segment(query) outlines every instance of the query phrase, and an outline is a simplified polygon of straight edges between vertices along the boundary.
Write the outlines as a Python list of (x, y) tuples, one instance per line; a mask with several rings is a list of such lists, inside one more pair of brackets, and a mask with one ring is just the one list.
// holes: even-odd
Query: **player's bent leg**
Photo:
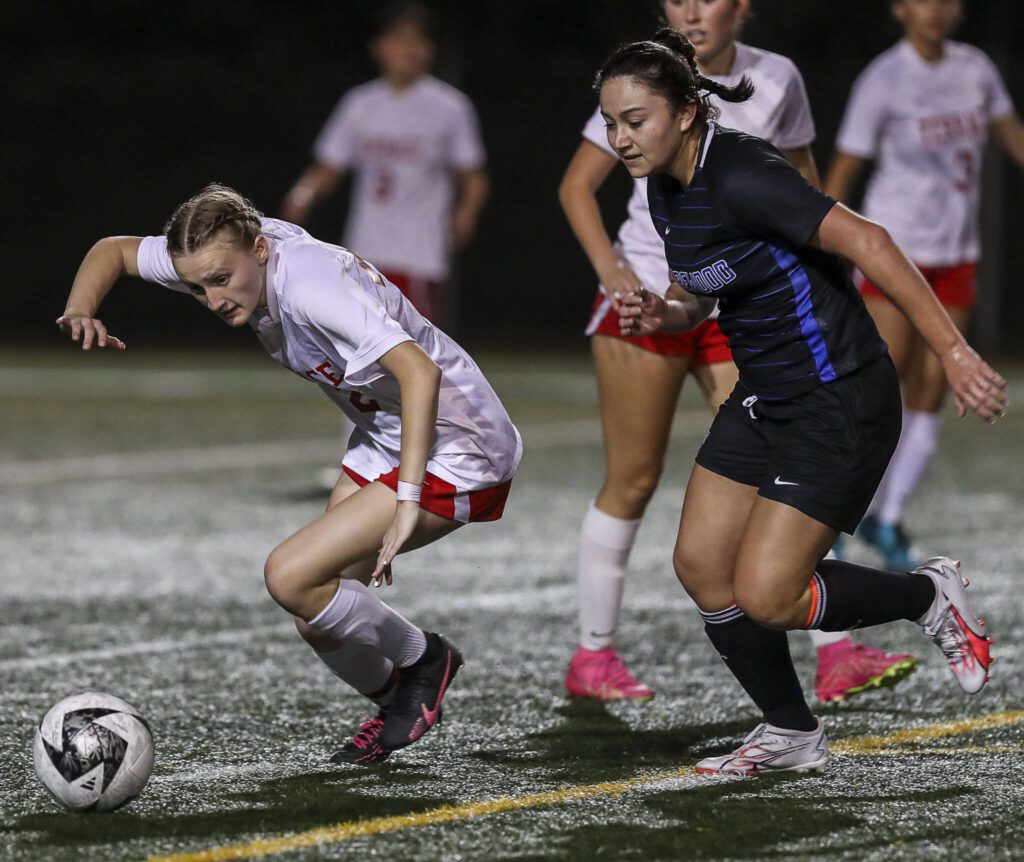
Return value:
[(597, 497), (597, 509), (614, 517), (625, 520), (640, 519), (657, 485), (662, 471), (678, 397), (690, 366), (688, 357), (661, 355), (614, 337), (595, 335), (591, 340), (601, 406), (602, 429), (606, 456), (606, 479)]
[(565, 675), (565, 691), (571, 696), (607, 701), (625, 699), (647, 700), (655, 695), (652, 689), (635, 678), (615, 648), (626, 570), (642, 514), (660, 479), (678, 395), (688, 367), (687, 357), (661, 355), (615, 337), (595, 335), (591, 341), (602, 409), (607, 471), (604, 485), (585, 516), (581, 529), (577, 583), (580, 641)]
[(757, 487), (738, 483), (695, 463), (687, 485), (673, 557), (674, 570), (682, 586), (701, 609), (716, 611), (734, 604), (733, 578), (737, 555), (757, 493)]

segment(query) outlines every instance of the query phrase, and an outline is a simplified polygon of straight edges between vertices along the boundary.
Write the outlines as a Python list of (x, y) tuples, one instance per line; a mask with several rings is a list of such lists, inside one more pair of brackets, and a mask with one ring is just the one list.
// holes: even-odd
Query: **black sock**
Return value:
[(443, 655), (444, 648), (440, 638), (437, 634), (424, 631), (426, 642), (426, 647), (422, 656), (414, 662), (405, 667), (414, 667), (437, 660)]
[(818, 565), (812, 580), (812, 586), (816, 599), (807, 628), (828, 631), (840, 631), (873, 626), (899, 620), (916, 621), (928, 610), (935, 596), (934, 582), (926, 575), (883, 571), (836, 560), (823, 560)]
[(801, 731), (814, 730), (818, 725), (807, 705), (791, 659), (786, 632), (769, 630), (750, 621), (739, 608), (733, 606), (717, 613), (701, 613), (705, 623), (705, 630), (713, 645), (732, 673), (763, 714), (769, 724), (783, 728)]

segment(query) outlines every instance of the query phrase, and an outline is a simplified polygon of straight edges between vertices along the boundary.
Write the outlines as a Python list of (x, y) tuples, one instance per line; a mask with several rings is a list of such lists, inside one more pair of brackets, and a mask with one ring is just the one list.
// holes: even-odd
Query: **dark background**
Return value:
[[(368, 23), (379, 4), (367, 2), (118, 2), (84, 3), (11, 2), (0, 5), (0, 61), (2, 68), (0, 154), (4, 168), (2, 253), (5, 306), (0, 325), (2, 343), (57, 344), (56, 319), (79, 261), (93, 241), (108, 234), (156, 234), (175, 205), (212, 179), (236, 186), (272, 216), (291, 183), (308, 162), (312, 141), (343, 90), (375, 74), (365, 50)], [(656, 2), (618, 0), (561, 0), (518, 2), (436, 0), (443, 33), (437, 73), (469, 93), (481, 116), (494, 190), (476, 241), (457, 263), (461, 295), (458, 337), (468, 344), (533, 345), (579, 339), (596, 281), (559, 211), (556, 188), (595, 101), (588, 85), (598, 64), (616, 43), (649, 35), (656, 26)], [(794, 58), (804, 75), (818, 127), (816, 157), (825, 170), (851, 83), (861, 68), (899, 37), (884, 0), (757, 0), (743, 39)], [(1024, 266), (1020, 172), (999, 153), (991, 153), (986, 170), (984, 296), (974, 327), (975, 339), (989, 351), (1024, 353), (1024, 299), (1014, 274)], [(229, 331), (203, 309), (156, 287), (134, 283), (120, 287), (101, 314), (111, 330), (132, 343), (242, 342), (249, 333)], [(965, 0), (966, 20), (956, 37), (983, 47), (998, 65), (1018, 106), (1024, 103), (1024, 69), (1018, 48), (1024, 29), (1012, 15), (1016, 0)], [(309, 228), (322, 239), (338, 241), (344, 214), (343, 195), (322, 206)], [(614, 231), (622, 220), (630, 180), (619, 170), (603, 194), (608, 225)]]

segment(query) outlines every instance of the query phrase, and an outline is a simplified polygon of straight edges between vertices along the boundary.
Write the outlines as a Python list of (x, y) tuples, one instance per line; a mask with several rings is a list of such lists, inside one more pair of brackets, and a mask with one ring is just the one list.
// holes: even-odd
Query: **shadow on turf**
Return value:
[(663, 768), (679, 767), (709, 753), (723, 753), (733, 747), (753, 726), (750, 719), (701, 725), (686, 725), (654, 730), (636, 730), (609, 711), (606, 705), (595, 701), (574, 699), (554, 710), (565, 719), (554, 727), (526, 736), (526, 750), (487, 749), (474, 752), (472, 756), (488, 762), (512, 765), (554, 767), (570, 774), (574, 783), (585, 783), (634, 774), (638, 767)]
[[(363, 791), (368, 783), (384, 783), (399, 790), (398, 785), (421, 782), (425, 769), (405, 765), (400, 772), (389, 765), (374, 770), (336, 769), (262, 782), (258, 788), (229, 796), (224, 802), (228, 809), (182, 814), (145, 812), (135, 813), (130, 808), (113, 814), (54, 812), (25, 815), (9, 827), (0, 828), (0, 836), (34, 832), (33, 843), (44, 845), (65, 845), (161, 838), (225, 838), (256, 833), (278, 834), (304, 830), (329, 824), (413, 813), (432, 809), (454, 800), (439, 797), (368, 794)], [(169, 798), (162, 801), (167, 809), (174, 809), (174, 799)], [(176, 790), (168, 785), (164, 792), (170, 798)], [(178, 800), (183, 807), (190, 805), (186, 796)]]
[[(654, 860), (757, 859), (815, 857), (850, 850), (860, 855), (874, 848), (890, 847), (894, 842), (904, 846), (956, 835), (956, 829), (902, 834), (883, 833), (865, 841), (859, 834), (855, 843), (848, 846), (842, 842), (841, 830), (866, 826), (867, 820), (849, 813), (850, 804), (909, 804), (956, 799), (976, 792), (965, 788), (946, 788), (940, 790), (888, 796), (813, 796), (796, 798), (783, 795), (769, 795), (765, 791), (781, 782), (801, 780), (790, 775), (713, 785), (679, 792), (670, 790), (644, 795), (641, 801), (664, 826), (619, 822), (583, 826), (561, 833), (556, 844), (540, 856), (497, 856), (492, 862), (542, 862), (633, 859)], [(792, 843), (802, 841), (812, 842), (802, 851), (794, 850)]]

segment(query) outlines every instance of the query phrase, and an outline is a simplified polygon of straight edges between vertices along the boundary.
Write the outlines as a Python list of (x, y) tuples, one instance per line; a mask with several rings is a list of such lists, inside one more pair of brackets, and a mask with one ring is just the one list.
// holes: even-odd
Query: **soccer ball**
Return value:
[(135, 708), (123, 700), (108, 694), (88, 692), (66, 698), (51, 708), (40, 723), (34, 742), (34, 760), (36, 773), (42, 783), (60, 804), (71, 810), (113, 810), (128, 803), (139, 794), (149, 779), (154, 759), (154, 743), (146, 721)]

